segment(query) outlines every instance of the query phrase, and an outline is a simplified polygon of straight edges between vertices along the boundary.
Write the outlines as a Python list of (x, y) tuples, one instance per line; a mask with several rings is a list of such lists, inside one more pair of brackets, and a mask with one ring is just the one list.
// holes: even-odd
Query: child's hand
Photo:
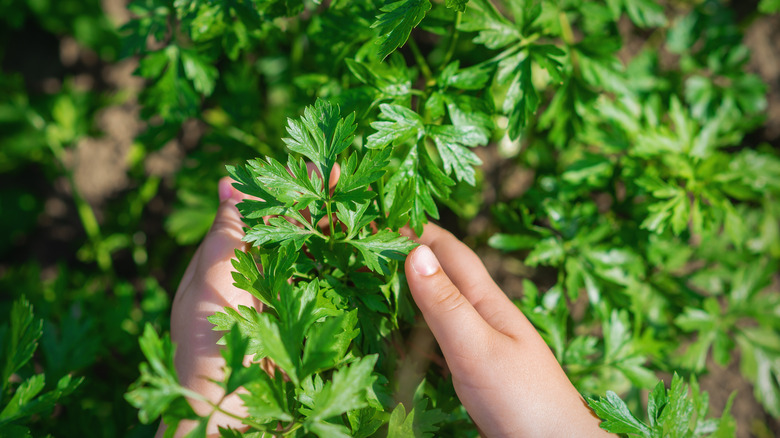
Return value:
[[(231, 186), (232, 179), (223, 177), (219, 182), (220, 204), (213, 224), (189, 264), (177, 290), (173, 304), (171, 319), (171, 337), (176, 346), (175, 364), (181, 384), (203, 395), (214, 403), (218, 403), (224, 395), (222, 389), (210, 380), (222, 381), (225, 361), (220, 354), (220, 346), (216, 344), (222, 334), (213, 330), (213, 325), (206, 319), (211, 315), (223, 311), (224, 307), (253, 306), (259, 310), (263, 305), (248, 293), (233, 286), (231, 259), (235, 257), (234, 250), (247, 250), (247, 244), (242, 241), (244, 225), (236, 205), (244, 196)], [(212, 416), (207, 431), (209, 435), (218, 433), (217, 425), (243, 429), (241, 421), (217, 412)], [(239, 397), (234, 392), (220, 404), (226, 411), (245, 416), (246, 412)], [(211, 412), (211, 407), (201, 401), (189, 400), (197, 413), (205, 415)], [(175, 436), (183, 436), (195, 426), (194, 422), (182, 422)], [(156, 436), (161, 437), (165, 427), (161, 424)]]
[(440, 346), (452, 374), (455, 389), (462, 403), (485, 437), (565, 437), (612, 436), (598, 427), (599, 422), (570, 382), (549, 348), (529, 321), (495, 284), (477, 255), (450, 233), (434, 225), (427, 225), (418, 241), (422, 244), (407, 256), (405, 268), (411, 292)]
[[(428, 225), (419, 241), (424, 245), (413, 251), (407, 259), (406, 270), (412, 294), (439, 343), (452, 372), (456, 390), (462, 402), (485, 436), (594, 436), (606, 434), (565, 375), (549, 349), (531, 324), (494, 283), (477, 256), (449, 233), (434, 225)], [(210, 380), (222, 381), (224, 360), (216, 343), (221, 336), (206, 318), (226, 307), (251, 306), (261, 310), (262, 305), (249, 294), (233, 286), (231, 262), (235, 249), (246, 250), (241, 217), (235, 206), (244, 196), (232, 187), (230, 178), (224, 178), (219, 182), (220, 204), (214, 223), (187, 268), (175, 296), (171, 319), (171, 337), (177, 346), (175, 364), (181, 384), (201, 394), (227, 411), (242, 416), (247, 415), (236, 393), (225, 398), (222, 389)], [(212, 417), (207, 430), (208, 435), (216, 434), (218, 425), (242, 429), (242, 421), (217, 412)], [(196, 412), (204, 416), (213, 410), (206, 403), (190, 400)], [(196, 424), (182, 422), (175, 436), (185, 436)], [(162, 436), (165, 426), (161, 425), (157, 435)]]

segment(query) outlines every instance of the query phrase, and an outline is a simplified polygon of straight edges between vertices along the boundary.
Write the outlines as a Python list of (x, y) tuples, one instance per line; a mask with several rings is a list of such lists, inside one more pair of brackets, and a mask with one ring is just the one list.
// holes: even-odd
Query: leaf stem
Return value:
[(514, 55), (523, 48), (530, 45), (540, 39), (541, 35), (537, 33), (534, 33), (522, 39), (507, 49), (503, 51), (495, 56), (489, 59), (480, 62), (474, 65), (475, 67), (478, 66), (487, 65), (497, 63), (504, 59)]
[(563, 40), (569, 47), (569, 53), (573, 68), (575, 72), (578, 70), (578, 60), (576, 51), (572, 50), (571, 46), (575, 45), (574, 33), (569, 19), (565, 12), (561, 11), (559, 14), (559, 22), (561, 26), (561, 35)]
[(408, 40), (408, 44), (412, 52), (416, 62), (420, 67), (422, 73), (426, 80), (426, 86), (431, 85), (435, 82), (432, 72), (427, 62), (421, 52), (415, 40), (411, 36)]
[(444, 67), (449, 63), (453, 56), (456, 48), (459, 36), (459, 27), (461, 23), (462, 17), (462, 12), (458, 11), (456, 14), (455, 21), (451, 38), (449, 42), (449, 45), (442, 63), (441, 66)]
[(284, 436), (289, 436), (300, 428), (302, 427), (302, 423), (298, 422), (294, 422), (289, 424), (286, 428), (281, 431), (283, 437)]
[(384, 202), (385, 201), (384, 178), (380, 178), (376, 184), (376, 189), (378, 196), (378, 200), (380, 216), (382, 218), (386, 218), (387, 215)]
[(330, 231), (330, 235), (329, 242), (332, 250), (333, 243), (335, 239), (335, 230), (331, 204), (333, 203), (329, 199), (326, 203), (326, 210), (327, 212)]
[(225, 410), (218, 404), (216, 404), (209, 402), (215, 411), (217, 411), (240, 421), (244, 424), (264, 432), (267, 431), (266, 427), (261, 424), (248, 419), (248, 417), (243, 417)]
[[(67, 167), (64, 160), (65, 152), (60, 140), (50, 138), (47, 142), (48, 146), (61, 168), (64, 175), (69, 183), (73, 200), (80, 220), (95, 253), (95, 259), (101, 271), (108, 272), (112, 270), (112, 261), (110, 253), (103, 244), (103, 240), (101, 230), (94, 211), (91, 206), (81, 195), (76, 184), (73, 174)], [(45, 127), (45, 121), (34, 112), (33, 114), (28, 114), (28, 118), (34, 126), (41, 124)]]

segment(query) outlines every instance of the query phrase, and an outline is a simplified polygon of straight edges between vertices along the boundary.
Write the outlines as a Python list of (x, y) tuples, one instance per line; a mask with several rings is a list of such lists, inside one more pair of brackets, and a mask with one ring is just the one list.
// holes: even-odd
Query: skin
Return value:
[[(417, 241), (422, 244), (408, 255), (405, 268), (412, 295), (437, 341), (452, 373), (455, 390), (484, 437), (514, 437), (611, 436), (598, 427), (599, 422), (570, 382), (548, 347), (528, 320), (492, 280), (478, 256), (450, 233), (430, 223)], [(177, 347), (175, 365), (182, 384), (241, 417), (245, 412), (236, 393), (225, 397), (220, 387), (208, 380), (222, 380), (224, 363), (216, 343), (220, 335), (205, 318), (228, 306), (261, 306), (254, 298), (233, 286), (231, 260), (235, 249), (246, 250), (246, 244), (241, 241), (243, 223), (235, 206), (243, 197), (225, 177), (219, 183), (220, 205), (214, 223), (189, 264), (174, 298), (171, 323), (171, 336)], [(241, 429), (243, 424), (237, 419), (216, 411), (209, 424), (206, 434), (217, 435), (219, 426)], [(206, 402), (191, 400), (194, 410), (203, 416), (213, 410)], [(182, 422), (175, 436), (182, 437), (196, 425), (191, 422)], [(166, 425), (161, 424), (156, 436), (161, 437)]]
[(484, 437), (521, 437), (612, 436), (599, 427), (600, 420), (595, 416), (571, 383), (549, 348), (529, 321), (495, 283), (476, 254), (450, 233), (435, 225), (428, 224), (418, 242), (422, 244), (411, 252), (406, 260), (405, 269), (412, 295), (437, 341), (452, 373), (454, 389)]
[[(187, 267), (174, 298), (171, 317), (171, 338), (176, 345), (175, 366), (182, 385), (204, 396), (214, 403), (218, 403), (225, 395), (220, 387), (208, 380), (222, 380), (224, 375), (222, 368), (225, 363), (219, 352), (220, 348), (216, 343), (221, 336), (220, 332), (212, 331), (213, 326), (206, 318), (227, 307), (254, 306), (259, 309), (263, 305), (248, 293), (233, 286), (231, 259), (236, 249), (247, 251), (247, 244), (241, 241), (244, 225), (236, 206), (244, 196), (231, 186), (231, 179), (223, 178), (219, 183), (220, 204), (213, 224)], [(218, 434), (218, 425), (243, 428), (240, 421), (218, 412), (212, 416), (206, 434)], [(237, 394), (231, 394), (222, 401), (221, 405), (225, 410), (242, 416), (246, 413)], [(207, 403), (196, 400), (189, 400), (193, 408), (199, 415), (207, 415), (213, 410)], [(195, 426), (194, 422), (182, 421), (175, 436), (182, 437)], [(162, 437), (165, 427), (162, 423), (156, 436)]]

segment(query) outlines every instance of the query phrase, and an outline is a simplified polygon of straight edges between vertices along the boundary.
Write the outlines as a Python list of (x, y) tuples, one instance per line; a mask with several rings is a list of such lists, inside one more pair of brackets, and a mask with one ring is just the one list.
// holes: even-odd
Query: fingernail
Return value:
[(224, 201), (230, 198), (232, 194), (232, 190), (231, 183), (230, 179), (226, 178), (222, 178), (224, 179), (220, 179), (218, 186), (219, 200)]
[(429, 247), (421, 244), (414, 252), (412, 255), (412, 259), (411, 263), (414, 271), (423, 276), (430, 276), (437, 272), (440, 268), (440, 263)]

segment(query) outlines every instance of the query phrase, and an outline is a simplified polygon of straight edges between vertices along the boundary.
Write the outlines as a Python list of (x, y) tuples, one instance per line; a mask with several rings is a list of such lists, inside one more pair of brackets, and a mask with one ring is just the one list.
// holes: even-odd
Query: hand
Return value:
[[(586, 431), (606, 435), (598, 426), (598, 422), (568, 380), (547, 346), (529, 322), (495, 285), (477, 256), (449, 233), (434, 225), (427, 225), (420, 243), (425, 244), (411, 253), (406, 262), (407, 277), (414, 297), (440, 345), (453, 375), (455, 387), (462, 402), (486, 436), (583, 436)], [(240, 304), (262, 309), (262, 303), (233, 285), (231, 260), (236, 249), (247, 250), (247, 245), (242, 241), (244, 224), (235, 206), (245, 196), (232, 187), (229, 177), (219, 181), (220, 205), (213, 224), (187, 268), (174, 298), (171, 320), (171, 336), (177, 347), (175, 363), (181, 384), (240, 417), (247, 415), (236, 392), (228, 396), (210, 380), (222, 381), (224, 361), (216, 343), (220, 336), (206, 318), (228, 306), (235, 308)], [(217, 434), (218, 426), (244, 428), (240, 420), (217, 412), (212, 415), (207, 431), (208, 435)], [(209, 414), (212, 409), (206, 402), (189, 400), (199, 415)], [(183, 436), (195, 427), (195, 422), (181, 422), (175, 436)], [(161, 423), (157, 436), (162, 436), (166, 426)], [(428, 247), (440, 256), (440, 263)]]
[(411, 252), (406, 260), (405, 269), (412, 295), (437, 340), (452, 374), (454, 387), (463, 405), (485, 437), (528, 437), (613, 436), (598, 427), (599, 421), (570, 382), (549, 348), (529, 321), (496, 285), (475, 253), (451, 234), (437, 226), (430, 224), (425, 227), (421, 238), (417, 239), (421, 245)]
[[(226, 177), (219, 180), (219, 192), (220, 204), (211, 228), (196, 251), (185, 272), (175, 295), (171, 317), (171, 338), (177, 347), (175, 358), (175, 365), (181, 385), (204, 396), (212, 403), (240, 418), (248, 415), (238, 395), (242, 389), (225, 397), (224, 391), (211, 380), (222, 381), (224, 377), (223, 369), (225, 362), (220, 353), (221, 348), (217, 343), (222, 334), (213, 330), (213, 324), (206, 319), (227, 307), (236, 308), (240, 305), (253, 307), (262, 312), (262, 303), (246, 292), (233, 286), (231, 259), (235, 258), (235, 250), (248, 251), (248, 244), (242, 241), (244, 224), (236, 205), (244, 199), (253, 197), (241, 193), (232, 186), (232, 179)], [(240, 419), (216, 411), (211, 417), (206, 433), (210, 436), (218, 434), (218, 426), (246, 429)], [(210, 405), (202, 401), (189, 399), (190, 403), (198, 415), (208, 415), (213, 410)], [(183, 437), (197, 425), (192, 421), (184, 421), (179, 425), (175, 437)], [(330, 174), (329, 186), (332, 190), (341, 174), (337, 164)], [(166, 427), (162, 422), (157, 432), (157, 437), (162, 437)], [(308, 163), (309, 174), (318, 172), (313, 164)], [(262, 364), (267, 371), (271, 369), (270, 360)], [(244, 361), (248, 364), (252, 359), (248, 355)], [(308, 218), (308, 211), (304, 211), (304, 216)]]
[[(247, 245), (241, 240), (244, 235), (242, 218), (235, 205), (245, 197), (231, 186), (231, 178), (222, 178), (219, 182), (220, 204), (213, 224), (187, 267), (174, 298), (171, 319), (171, 337), (176, 346), (175, 365), (182, 385), (204, 396), (213, 403), (219, 403), (224, 396), (224, 391), (209, 379), (220, 381), (224, 378), (223, 369), (225, 362), (220, 353), (220, 347), (217, 342), (221, 334), (212, 330), (214, 326), (206, 319), (211, 315), (223, 311), (224, 307), (253, 306), (259, 310), (263, 305), (248, 293), (233, 286), (231, 259), (236, 249), (247, 250)], [(218, 426), (230, 426), (237, 429), (245, 428), (239, 420), (217, 412), (212, 416), (207, 429), (207, 435), (218, 433)], [(246, 412), (236, 392), (224, 398), (221, 405), (226, 411), (246, 417)], [(189, 400), (193, 408), (199, 415), (207, 415), (212, 409), (206, 402)], [(182, 421), (175, 436), (181, 437), (194, 428), (196, 423)], [(161, 423), (156, 436), (161, 437), (166, 427)]]

